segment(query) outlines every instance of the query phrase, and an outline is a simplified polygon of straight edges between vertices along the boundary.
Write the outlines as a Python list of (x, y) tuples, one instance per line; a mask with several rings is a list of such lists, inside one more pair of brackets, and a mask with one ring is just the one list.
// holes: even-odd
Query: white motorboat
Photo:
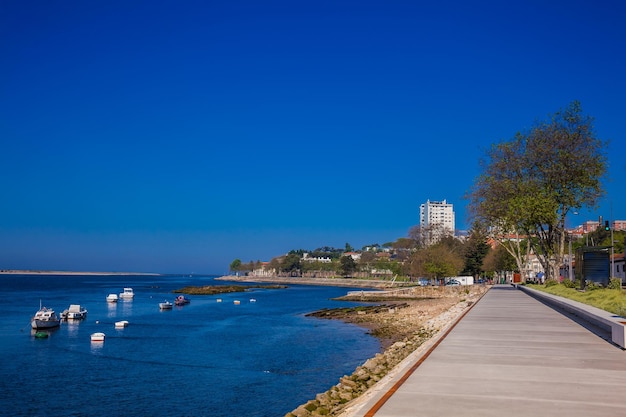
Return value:
[(127, 287), (125, 288), (124, 288), (122, 293), (119, 294), (119, 298), (126, 300), (133, 299), (134, 297), (134, 293), (132, 288)]
[(94, 342), (104, 342), (105, 338), (105, 333), (100, 332), (96, 332), (96, 333), (91, 334), (91, 341)]
[(40, 308), (33, 317), (31, 321), (31, 327), (34, 329), (45, 329), (52, 328), (60, 326), (60, 318), (56, 315), (55, 311), (46, 307), (42, 307), (40, 304)]
[(106, 297), (106, 301), (110, 303), (116, 303), (118, 300), (118, 295), (113, 293), (111, 293)]
[(69, 308), (61, 313), (61, 317), (64, 319), (76, 320), (85, 319), (87, 315), (87, 310), (80, 305), (76, 305), (72, 304)]
[(165, 302), (159, 303), (159, 308), (162, 310), (171, 310), (173, 307), (173, 303), (170, 302), (166, 300)]
[(115, 328), (124, 328), (128, 326), (129, 322), (125, 320), (121, 321), (119, 321), (115, 322)]

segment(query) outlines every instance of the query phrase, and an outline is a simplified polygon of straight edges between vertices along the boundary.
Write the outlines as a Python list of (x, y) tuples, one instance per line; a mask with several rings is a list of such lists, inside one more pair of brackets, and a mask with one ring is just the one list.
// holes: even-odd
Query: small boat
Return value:
[(182, 295), (179, 295), (175, 300), (175, 305), (178, 306), (182, 306), (190, 303), (190, 299)]
[(240, 304), (240, 300), (235, 300), (232, 302), (236, 305), (239, 305)]
[(34, 329), (43, 329), (52, 328), (60, 326), (60, 318), (56, 315), (55, 311), (46, 307), (42, 307), (40, 302), (40, 308), (33, 317), (31, 321), (31, 327)]
[(91, 341), (94, 342), (104, 342), (105, 338), (105, 334), (101, 332), (98, 332), (91, 334)]
[(61, 317), (64, 319), (76, 320), (85, 319), (87, 315), (87, 310), (80, 305), (76, 305), (72, 304), (69, 308), (61, 313)]
[(118, 294), (121, 299), (127, 300), (135, 298), (134, 297), (134, 293), (132, 288), (127, 287), (125, 288), (124, 288), (122, 293)]
[(220, 303), (223, 301), (221, 300), (223, 299), (219, 298), (215, 300), (217, 301), (216, 302)]
[(50, 335), (46, 332), (44, 331), (38, 331), (34, 333), (34, 337), (40, 339), (48, 338), (49, 336)]
[(110, 303), (116, 303), (118, 300), (118, 295), (113, 293), (111, 293), (106, 297), (106, 301)]
[(166, 300), (165, 302), (159, 303), (159, 308), (162, 310), (171, 310), (173, 306), (173, 303), (170, 302)]
[(125, 320), (121, 321), (119, 321), (115, 322), (115, 328), (123, 328), (128, 326), (129, 322)]
[(255, 303), (256, 301), (256, 299), (254, 298), (250, 298), (250, 303)]

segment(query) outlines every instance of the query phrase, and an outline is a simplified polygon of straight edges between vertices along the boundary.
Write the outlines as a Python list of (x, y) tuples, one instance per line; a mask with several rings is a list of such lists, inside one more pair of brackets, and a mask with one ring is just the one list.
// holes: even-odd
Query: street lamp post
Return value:
[(574, 281), (573, 276), (572, 256), (572, 236), (571, 231), (569, 234), (568, 232), (569, 239), (569, 243), (568, 247), (569, 251), (569, 279), (572, 283)]
[(615, 277), (615, 273), (614, 256), (614, 244), (613, 231), (613, 227), (611, 227), (611, 275), (610, 279), (611, 278)]
[[(614, 236), (613, 234), (614, 224), (610, 224), (609, 227), (610, 227), (611, 237), (611, 271), (609, 279), (614, 277), (615, 275), (614, 254)], [(610, 208), (610, 212), (611, 222), (614, 222), (613, 215), (612, 206), (612, 202), (611, 200)]]

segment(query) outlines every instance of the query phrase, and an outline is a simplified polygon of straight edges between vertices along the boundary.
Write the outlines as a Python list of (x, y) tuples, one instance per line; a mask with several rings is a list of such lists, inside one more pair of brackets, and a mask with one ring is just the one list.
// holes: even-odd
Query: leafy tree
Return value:
[(356, 263), (352, 257), (350, 256), (342, 256), (339, 261), (340, 263), (340, 269), (339, 271), (342, 276), (347, 277), (345, 276), (350, 276), (356, 269)]
[(470, 235), (464, 246), (465, 264), (463, 272), (465, 274), (473, 275), (475, 278), (479, 277), (483, 269), (483, 261), (490, 249), (490, 248), (486, 241), (487, 232), (479, 223), (475, 223), (472, 228)]
[(376, 253), (370, 251), (366, 251), (362, 253), (360, 258), (358, 264), (361, 268), (368, 269), (370, 269), (372, 264), (376, 262), (377, 258)]
[(282, 257), (276, 257), (271, 259), (267, 266), (269, 270), (272, 270), (277, 272), (280, 271)]
[(463, 267), (463, 258), (446, 244), (439, 243), (417, 251), (411, 256), (409, 264), (409, 272), (411, 276), (426, 277), (433, 279), (439, 279), (448, 276), (457, 276)]
[(346, 243), (345, 246), (345, 252), (353, 252), (354, 250), (352, 246), (348, 243)]
[(572, 102), (568, 107), (554, 114), (549, 121), (537, 123), (527, 134), (518, 133), (512, 141), (492, 146), (483, 165), (483, 171), (476, 181), (469, 197), (471, 201), (470, 207), (476, 219), (490, 226), (492, 237), (499, 240), (516, 260), (519, 271), (523, 270), (524, 257), (532, 250), (543, 265), (547, 278), (558, 277), (558, 270), (563, 261), (565, 246), (565, 219), (569, 211), (595, 207), (604, 192), (601, 183), (606, 170), (605, 142), (596, 138), (591, 118), (582, 114), (579, 102)]
[(398, 250), (411, 250), (416, 248), (415, 240), (410, 238), (400, 238), (393, 242), (392, 245), (393, 249)]
[(292, 253), (285, 256), (280, 265), (280, 269), (285, 272), (292, 274), (299, 272), (301, 268), (301, 260), (300, 256), (294, 253)]
[(229, 267), (230, 271), (237, 272), (239, 272), (241, 269), (242, 263), (240, 259), (236, 259), (232, 261)]
[(483, 261), (482, 269), (490, 276), (494, 276), (496, 272), (513, 271), (521, 272), (517, 268), (517, 263), (513, 257), (502, 245), (498, 245), (495, 249), (489, 251)]

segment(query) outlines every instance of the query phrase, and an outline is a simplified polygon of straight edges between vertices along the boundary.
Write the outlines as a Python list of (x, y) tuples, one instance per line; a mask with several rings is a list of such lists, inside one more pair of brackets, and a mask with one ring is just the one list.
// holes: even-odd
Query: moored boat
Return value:
[(159, 308), (162, 310), (171, 310), (173, 306), (173, 303), (170, 302), (166, 300), (165, 302), (159, 303)]
[(115, 322), (115, 328), (123, 328), (128, 326), (129, 322), (125, 320), (121, 321), (119, 321)]
[(105, 334), (101, 332), (98, 332), (91, 334), (91, 341), (94, 342), (104, 342), (105, 338)]
[(175, 300), (175, 305), (180, 306), (182, 306), (190, 303), (190, 299), (186, 297), (183, 295), (179, 295)]
[(113, 293), (111, 293), (106, 297), (106, 301), (110, 303), (116, 303), (118, 300), (118, 295)]
[(42, 307), (40, 304), (40, 308), (33, 317), (31, 321), (31, 327), (34, 329), (45, 329), (52, 328), (60, 326), (60, 318), (56, 315), (55, 311), (46, 307)]
[(119, 298), (126, 300), (129, 300), (134, 298), (134, 292), (132, 288), (128, 287), (127, 287), (125, 288), (124, 288), (122, 293), (119, 294)]
[(61, 313), (61, 317), (64, 319), (75, 320), (85, 319), (87, 315), (87, 310), (80, 305), (71, 304), (69, 308)]

